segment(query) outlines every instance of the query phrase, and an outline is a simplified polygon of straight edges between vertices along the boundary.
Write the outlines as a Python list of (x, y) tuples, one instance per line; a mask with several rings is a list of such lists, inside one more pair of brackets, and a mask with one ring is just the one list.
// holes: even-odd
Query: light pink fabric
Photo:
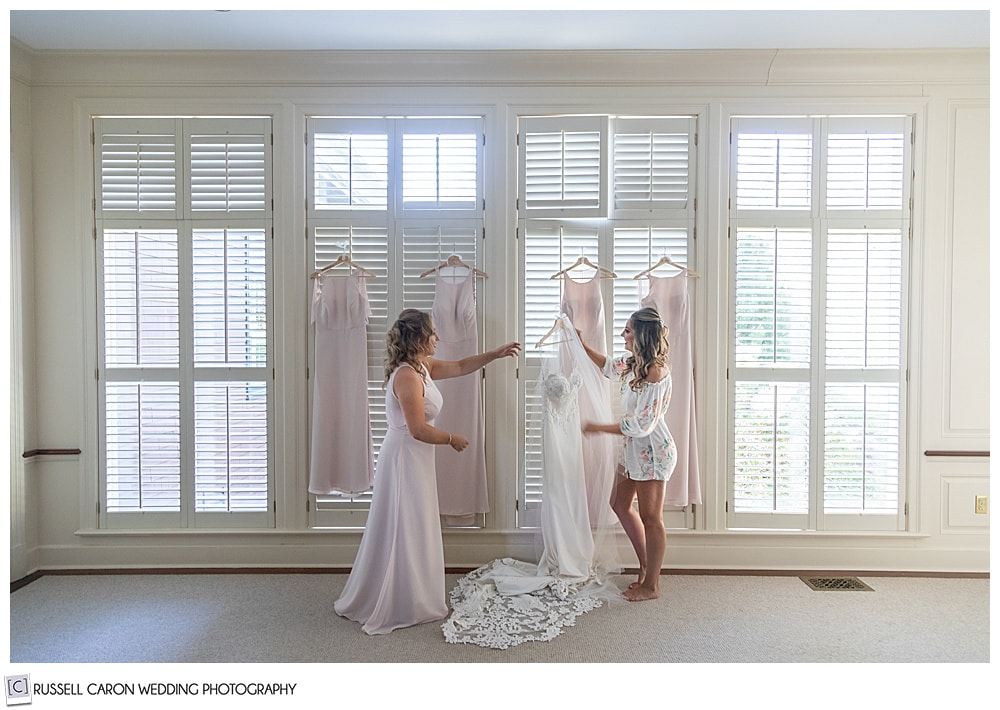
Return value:
[(315, 361), (313, 377), (310, 472), (308, 490), (312, 494), (355, 493), (367, 491), (371, 486), (374, 467), (368, 400), (367, 325), (371, 312), (363, 276), (324, 275), (315, 280), (312, 307), (312, 320), (315, 326)]
[(600, 272), (595, 272), (592, 278), (585, 281), (575, 281), (568, 273), (563, 275), (562, 299), (560, 308), (569, 318), (575, 328), (581, 330), (581, 339), (589, 347), (602, 354), (607, 355), (607, 336), (605, 330), (605, 312), (601, 289)]
[[(463, 452), (456, 452), (450, 447), (436, 447), (436, 462), (439, 503), (443, 524), (451, 526), (473, 525), (476, 521), (476, 514), (489, 512), (485, 454), (484, 418), (481, 375), (478, 371), (465, 376), (443, 380), (438, 385), (444, 402), (437, 419), (437, 426), (447, 431), (460, 434), (469, 440), (469, 445)], [(440, 360), (458, 360), (478, 353), (478, 332), (474, 294), (474, 277), (471, 271), (463, 267), (446, 268), (438, 271), (435, 278), (435, 294), (432, 310), (432, 316), (439, 339), (434, 357)]]
[[(561, 309), (568, 316), (573, 328), (579, 329), (582, 342), (603, 355), (607, 355), (607, 339), (605, 325), (605, 314), (600, 283), (600, 273), (596, 271), (592, 278), (583, 282), (574, 281), (568, 274), (564, 275)], [(620, 438), (606, 435), (591, 435), (583, 438), (583, 460), (588, 509), (591, 525), (603, 525), (610, 506), (610, 490), (607, 473), (614, 470)], [(612, 411), (610, 382), (599, 376), (594, 384), (583, 390), (580, 400), (580, 418), (582, 422), (590, 421), (607, 422), (607, 412)]]
[(655, 308), (668, 328), (669, 356), (672, 384), (671, 402), (666, 415), (667, 426), (678, 449), (677, 464), (665, 488), (665, 504), (677, 506), (702, 503), (699, 468), (693, 370), (693, 359), (689, 307), (689, 280), (686, 274), (665, 277), (649, 276), (649, 292), (641, 299), (640, 306)]
[[(379, 452), (372, 500), (366, 525), (356, 559), (342, 594), (334, 606), (336, 613), (360, 623), (367, 634), (385, 634), (395, 629), (442, 619), (447, 615), (444, 560), (434, 464), (434, 446), (414, 439), (407, 428), (401, 406), (393, 391), (396, 369), (387, 384), (386, 411), (388, 430)], [(434, 382), (428, 376), (424, 395), (425, 419), (433, 425), (443, 399)]]

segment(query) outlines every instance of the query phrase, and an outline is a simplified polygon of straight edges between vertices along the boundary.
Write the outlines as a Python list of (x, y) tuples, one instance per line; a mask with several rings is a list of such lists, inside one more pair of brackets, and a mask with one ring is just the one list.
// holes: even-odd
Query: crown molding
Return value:
[(12, 38), (11, 42), (10, 65), (10, 73), (11, 79), (27, 84), (31, 82), (31, 73), (34, 50), (19, 41)]
[[(30, 69), (26, 73), (32, 85), (131, 86), (349, 86), (366, 87), (389, 86), (754, 86), (843, 85), (989, 83), (989, 53), (987, 49), (959, 50), (733, 50), (469, 51), (242, 51), (102, 52), (26, 51), (17, 48)], [(15, 48), (12, 40), (12, 73)]]

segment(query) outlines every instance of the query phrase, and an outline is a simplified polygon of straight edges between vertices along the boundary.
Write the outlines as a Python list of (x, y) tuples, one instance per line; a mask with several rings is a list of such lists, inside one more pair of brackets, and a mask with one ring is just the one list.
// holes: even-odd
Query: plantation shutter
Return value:
[(606, 217), (608, 213), (607, 199), (608, 171), (608, 117), (596, 116), (562, 116), (558, 117), (522, 117), (519, 121), (519, 211), (522, 217)]
[(808, 230), (738, 230), (736, 234), (736, 297), (734, 307), (734, 349), (735, 369), (734, 420), (736, 446), (733, 501), (737, 510), (806, 515), (809, 509), (810, 472), (809, 443), (812, 262), (812, 236)]
[(733, 274), (732, 324), (729, 524), (733, 527), (773, 527), (803, 529), (900, 529), (902, 525), (905, 302), (906, 238), (908, 231), (909, 119), (905, 117), (833, 117), (804, 119), (740, 118), (733, 120), (733, 209), (731, 213)]
[[(100, 119), (95, 122), (95, 154), (96, 216), (104, 221), (99, 242), (100, 336), (103, 367), (100, 430), (103, 465), (102, 496), (105, 511), (157, 513), (167, 527), (180, 524), (182, 474), (181, 459), (179, 240), (176, 222), (179, 215), (181, 132), (179, 119), (158, 119), (140, 122), (127, 119)], [(160, 228), (141, 227), (138, 222), (158, 223)]]
[(266, 119), (232, 119), (195, 119), (189, 122), (191, 212), (199, 218), (212, 216), (261, 215), (270, 210), (269, 176), (270, 172), (270, 135)]
[[(179, 434), (180, 425), (177, 233), (172, 230), (120, 230), (106, 230), (103, 242), (104, 325), (103, 336), (105, 354), (104, 421), (105, 492), (109, 510), (177, 511), (180, 505), (181, 457)], [(145, 381), (136, 379), (143, 372)]]
[(401, 188), (403, 208), (407, 211), (439, 211), (441, 216), (458, 217), (475, 217), (482, 212), (482, 159), (483, 133), (482, 120), (478, 118), (427, 119), (411, 118), (401, 122), (402, 184)]
[(841, 213), (848, 210), (863, 211), (871, 215), (886, 209), (898, 217), (906, 194), (907, 162), (906, 148), (909, 131), (904, 119), (897, 117), (860, 117), (856, 118), (831, 118), (829, 124), (826, 188), (829, 211)]
[[(633, 278), (666, 256), (681, 266), (692, 266), (689, 255), (693, 241), (695, 212), (696, 118), (692, 116), (670, 117), (615, 117), (611, 123), (614, 145), (613, 166), (614, 219), (611, 223), (613, 242), (613, 269), (618, 276), (613, 283), (613, 304), (606, 316), (609, 320), (609, 353), (620, 346), (620, 339), (616, 341), (630, 315), (639, 308), (640, 299), (647, 292), (646, 283)], [(666, 266), (654, 273), (661, 276), (678, 273), (673, 267)]]
[(736, 124), (735, 135), (735, 185), (737, 210), (808, 210), (812, 203), (813, 140), (811, 119), (788, 118), (763, 121), (744, 120)]
[[(391, 286), (398, 278), (389, 216), (393, 128), (389, 121), (380, 118), (318, 117), (308, 119), (307, 182), (307, 214), (312, 256), (311, 271), (321, 269), (347, 253), (356, 264), (373, 273), (364, 280), (371, 313), (367, 329), (367, 384), (369, 415), (376, 460), (387, 429), (383, 391), (385, 335), (398, 310), (398, 297)], [(318, 497), (312, 521), (338, 525), (363, 525), (370, 493), (351, 496)], [(316, 371), (314, 334), (310, 325), (309, 360), (310, 371)], [(357, 509), (338, 517), (345, 500), (356, 504)], [(312, 413), (312, 389), (310, 384), (309, 409)]]
[(734, 312), (735, 343), (734, 354), (737, 367), (797, 369), (802, 380), (808, 380), (811, 354), (812, 308), (812, 231), (803, 229), (739, 229), (736, 235), (736, 300)]
[(104, 413), (103, 430), (105, 434), (103, 443), (105, 468), (104, 485), (106, 508), (109, 513), (165, 513), (174, 525), (178, 525), (181, 494), (180, 393), (178, 382), (134, 381), (117, 382), (112, 380), (104, 386)]
[(269, 482), (267, 356), (268, 322), (267, 273), (269, 233), (263, 228), (215, 228), (196, 228), (192, 233), (193, 291), (193, 327), (195, 479), (195, 512), (267, 511)]
[(125, 218), (141, 216), (145, 219), (176, 219), (178, 215), (178, 192), (181, 173), (179, 144), (181, 134), (179, 121), (174, 119), (147, 119), (139, 123), (130, 119), (100, 119), (100, 131), (94, 135), (98, 153), (95, 157), (95, 183), (98, 187), (97, 216), (107, 218)]
[(624, 217), (627, 210), (663, 210), (674, 211), (687, 209), (693, 196), (692, 184), (695, 131), (693, 117), (670, 118), (613, 118), (613, 179), (614, 213), (617, 218)]
[[(654, 264), (664, 255), (682, 266), (688, 266), (691, 234), (689, 229), (682, 227), (660, 227), (622, 226), (616, 221), (613, 228), (614, 250), (613, 270), (619, 277), (613, 281), (613, 304), (610, 312), (606, 314), (609, 324), (609, 353), (616, 349), (621, 354), (622, 342), (620, 335), (628, 319), (640, 306), (640, 300), (648, 290), (647, 285), (634, 277)], [(655, 272), (660, 276), (678, 272), (669, 266)]]
[[(307, 214), (313, 264), (310, 270), (323, 268), (344, 254), (375, 275), (364, 278), (372, 313), (367, 330), (368, 366), (368, 404), (376, 461), (386, 432), (384, 376), (385, 334), (402, 309), (409, 307), (429, 311), (433, 305), (434, 278), (419, 276), (454, 253), (470, 266), (481, 262), (484, 230), (482, 175), (483, 122), (481, 117), (436, 118), (314, 117), (308, 119), (307, 192), (309, 196)], [(316, 496), (312, 519), (313, 526), (363, 527), (371, 493), (352, 495)], [(310, 334), (310, 369), (315, 368), (313, 338)]]
[(550, 221), (529, 221), (523, 226), (524, 236), (523, 367), (521, 372), (520, 409), (522, 414), (524, 450), (518, 525), (522, 527), (534, 527), (540, 524), (540, 505), (542, 500), (541, 431), (542, 402), (534, 389), (545, 358), (553, 355), (551, 349), (534, 347), (552, 326), (560, 311), (562, 280), (549, 277), (573, 263), (581, 254), (595, 263), (611, 263), (601, 252), (602, 227)]
[[(694, 156), (696, 120), (693, 116), (640, 117), (564, 116), (560, 117), (520, 117), (519, 232), (523, 247), (523, 344), (522, 390), (519, 403), (522, 423), (523, 452), (518, 525), (525, 528), (538, 525), (543, 492), (541, 423), (542, 403), (534, 388), (545, 357), (553, 356), (550, 349), (534, 347), (552, 326), (561, 302), (563, 280), (549, 278), (582, 257), (614, 271), (618, 278), (602, 280), (609, 356), (622, 348), (619, 335), (628, 317), (639, 307), (641, 283), (632, 278), (665, 255), (686, 266), (694, 236), (695, 199)], [(611, 209), (599, 208), (600, 200), (591, 205), (574, 207), (568, 199), (567, 179), (591, 187), (595, 196), (605, 195), (604, 185), (610, 185)], [(693, 526), (693, 518), (684, 513), (667, 511), (666, 516), (670, 527)], [(606, 159), (597, 144), (610, 132), (610, 159)], [(570, 273), (578, 278), (591, 278), (594, 270), (582, 267)]]
[(389, 137), (385, 123), (379, 119), (342, 119), (329, 118), (325, 119), (309, 119), (309, 148), (307, 152), (308, 180), (308, 208), (310, 215), (318, 216), (326, 211), (359, 210), (383, 211), (387, 209), (389, 179), (391, 167), (389, 163)]
[(831, 229), (827, 239), (826, 310), (826, 386), (824, 448), (824, 508), (830, 512), (895, 514), (901, 490), (902, 403), (903, 301), (904, 237), (901, 229)]
[[(241, 381), (216, 379), (194, 383), (195, 456), (195, 511), (200, 514), (213, 513), (228, 514), (242, 512), (266, 514), (268, 509), (269, 461), (268, 443), (267, 384), (260, 380)], [(268, 519), (266, 515), (260, 515), (259, 526)]]
[(273, 525), (270, 454), (269, 279), (271, 221), (269, 120), (264, 118), (190, 119), (98, 118), (94, 120), (96, 211), (99, 238), (99, 294), (102, 490), (101, 527), (256, 527)]

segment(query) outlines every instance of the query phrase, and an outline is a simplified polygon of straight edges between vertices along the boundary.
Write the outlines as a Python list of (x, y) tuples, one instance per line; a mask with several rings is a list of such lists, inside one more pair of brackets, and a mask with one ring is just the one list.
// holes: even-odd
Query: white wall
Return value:
[[(855, 570), (982, 572), (989, 570), (988, 516), (972, 514), (975, 495), (988, 493), (989, 458), (923, 455), (928, 450), (988, 451), (988, 149), (988, 51), (586, 52), (286, 53), (33, 53), (16, 46), (12, 50), (12, 109), (14, 152), (31, 165), (17, 167), (22, 189), (26, 171), (32, 171), (31, 193), (16, 204), (23, 272), (13, 274), (20, 293), (25, 352), (18, 374), (26, 392), (16, 404), (25, 448), (81, 448), (81, 456), (37, 456), (17, 474), (23, 484), (10, 512), (20, 531), (15, 578), (37, 569), (172, 566), (350, 566), (360, 534), (308, 529), (305, 507), (306, 356), (305, 255), (301, 178), (303, 117), (317, 108), (329, 112), (369, 108), (382, 114), (417, 106), (479, 108), (488, 116), (488, 167), (494, 204), (513, 204), (513, 118), (524, 107), (559, 107), (579, 111), (698, 110), (706, 115), (706, 205), (698, 206), (708, 237), (725, 233), (726, 115), (731, 110), (775, 111), (816, 104), (847, 111), (873, 106), (914, 111), (918, 116), (911, 300), (908, 484), (908, 529), (905, 533), (865, 534), (730, 532), (721, 524), (725, 474), (725, 433), (708, 425), (700, 435), (707, 502), (697, 529), (671, 533), (665, 565), (677, 568)], [(97, 454), (92, 222), (89, 199), (89, 116), (101, 112), (210, 112), (235, 105), (274, 114), (276, 190), (276, 305), (288, 325), (275, 347), (281, 393), (277, 429), (278, 528), (267, 532), (108, 533), (96, 530)], [(444, 533), (449, 566), (474, 566), (498, 556), (530, 553), (532, 535), (512, 530), (515, 422), (507, 384), (512, 364), (491, 369), (487, 382), (494, 500), (487, 530)], [(517, 269), (512, 239), (490, 241), (484, 258), (487, 343), (515, 338), (514, 302)], [(723, 344), (699, 342), (700, 412), (725, 402)], [(726, 284), (705, 280), (698, 295), (702, 319), (722, 314)], [(513, 235), (512, 209), (490, 211), (488, 234)], [(726, 249), (708, 246), (700, 272), (725, 270)]]
[[(36, 369), (33, 363), (35, 310), (34, 305), (34, 247), (32, 237), (32, 179), (30, 90), (27, 84), (12, 77), (11, 86), (10, 181), (11, 237), (10, 260), (11, 287), (10, 335), (11, 339), (10, 414), (10, 569), (11, 579), (17, 579), (29, 571), (29, 557), (38, 544), (37, 517), (28, 513), (28, 501), (38, 499), (33, 487), (38, 477), (34, 474), (36, 458), (24, 458), (24, 452), (36, 449), (36, 434), (35, 397)], [(12, 55), (12, 75), (16, 70), (23, 75), (29, 68), (25, 57)], [(16, 58), (22, 61), (14, 68)]]

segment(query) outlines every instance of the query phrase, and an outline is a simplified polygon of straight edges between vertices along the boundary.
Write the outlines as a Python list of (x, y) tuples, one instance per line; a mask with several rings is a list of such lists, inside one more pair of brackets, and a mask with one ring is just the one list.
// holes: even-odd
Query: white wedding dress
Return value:
[(542, 472), (543, 488), (541, 512), (542, 551), (537, 564), (508, 558), (495, 560), (462, 577), (451, 593), (452, 614), (441, 627), (449, 643), (469, 643), (492, 648), (506, 648), (528, 641), (547, 641), (560, 634), (564, 627), (573, 625), (578, 616), (601, 605), (606, 600), (620, 598), (619, 590), (608, 578), (621, 569), (608, 550), (615, 530), (591, 525), (584, 474), (584, 453), (580, 416), (580, 397), (593, 376), (592, 386), (602, 385), (603, 375), (588, 360), (577, 335), (567, 316), (561, 317), (556, 353), (544, 359), (536, 387), (542, 402)]

